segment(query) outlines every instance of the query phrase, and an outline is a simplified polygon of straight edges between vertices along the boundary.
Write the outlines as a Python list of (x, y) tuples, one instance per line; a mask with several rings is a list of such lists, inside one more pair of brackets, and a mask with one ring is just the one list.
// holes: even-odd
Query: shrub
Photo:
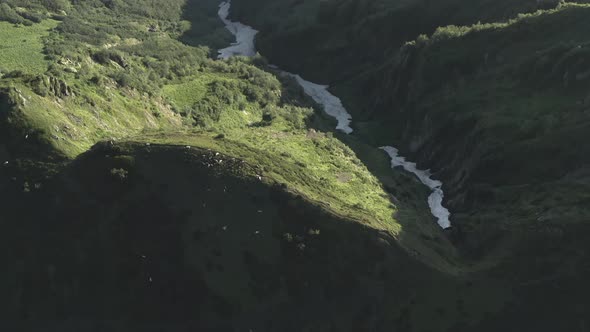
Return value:
[(112, 168), (110, 172), (113, 177), (121, 181), (125, 180), (128, 176), (128, 171), (124, 169), (120, 168)]
[(320, 230), (318, 229), (309, 229), (308, 234), (311, 236), (316, 236), (320, 235)]
[(42, 0), (42, 4), (48, 9), (55, 12), (68, 10), (70, 6), (70, 2), (67, 0)]
[(284, 233), (283, 235), (283, 239), (284, 238), (286, 242), (290, 243), (293, 242), (294, 238), (292, 234), (288, 233)]
[(16, 78), (25, 76), (25, 74), (23, 71), (19, 70), (14, 70), (9, 72), (4, 75), (4, 78)]
[(104, 84), (104, 79), (103, 77), (99, 75), (96, 75), (89, 79), (91, 83), (96, 85), (101, 86)]
[(5, 4), (4, 2), (0, 4), (0, 21), (6, 21), (15, 24), (23, 24), (26, 20), (18, 14), (13, 8), (6, 3)]
[(22, 17), (30, 21), (35, 23), (39, 23), (43, 21), (46, 17), (45, 15), (38, 13), (25, 11), (20, 13), (19, 13)]

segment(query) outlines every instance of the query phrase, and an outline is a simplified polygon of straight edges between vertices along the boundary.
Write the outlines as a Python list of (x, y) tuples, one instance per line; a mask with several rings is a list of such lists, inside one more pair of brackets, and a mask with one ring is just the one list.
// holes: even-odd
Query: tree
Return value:
[(43, 0), (43, 3), (45, 7), (49, 10), (57, 12), (60, 11), (64, 11), (70, 8), (71, 3), (67, 0)]

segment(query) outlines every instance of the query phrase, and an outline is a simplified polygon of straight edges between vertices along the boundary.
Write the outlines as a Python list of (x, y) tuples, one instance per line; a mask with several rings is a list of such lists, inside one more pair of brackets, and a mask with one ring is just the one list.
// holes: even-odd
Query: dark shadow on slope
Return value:
[[(300, 331), (310, 328), (320, 331), (359, 331), (375, 329), (385, 332), (411, 323), (408, 311), (419, 305), (414, 298), (426, 298), (439, 287), (450, 290), (463, 283), (426, 267), (397, 246), (390, 236), (334, 216), (277, 186), (269, 186), (252, 176), (255, 167), (210, 151), (167, 146), (145, 146), (101, 144), (75, 161), (42, 193), (35, 209), (23, 223), (39, 228), (29, 239), (29, 253), (16, 264), (9, 264), (12, 283), (2, 285), (3, 300), (9, 299), (3, 311), (2, 328), (26, 327), (27, 331), (75, 331), (102, 328), (112, 331), (200, 330), (215, 331)], [(442, 295), (440, 307), (448, 305)]]
[(518, 14), (532, 12), (543, 7), (555, 7), (559, 1), (513, 0), (479, 0), (467, 2), (460, 0), (427, 1), (317, 1), (315, 5), (290, 1), (274, 0), (234, 0), (232, 4), (232, 17), (261, 31), (257, 40), (258, 49), (274, 63), (287, 70), (298, 73), (315, 82), (332, 83), (345, 80), (386, 61), (404, 42), (416, 39), (421, 34), (430, 34), (440, 26), (473, 24), (479, 21), (485, 23), (505, 20), (514, 17)]
[(184, 32), (179, 40), (188, 45), (195, 46), (205, 45), (210, 47), (215, 50), (225, 47), (235, 40), (234, 38), (224, 26), (217, 14), (218, 8), (220, 1), (212, 0), (187, 0), (183, 12), (183, 20), (190, 22), (190, 28)]
[[(211, 151), (183, 147), (107, 143), (99, 145), (76, 160), (33, 199), (23, 200), (30, 207), (18, 225), (27, 231), (24, 238), (2, 241), (16, 248), (19, 242), (23, 252), (15, 251), (16, 262), (6, 260), (1, 291), (3, 295), (2, 327), (7, 330), (42, 331), (74, 331), (100, 329), (112, 331), (303, 331), (415, 331), (432, 330), (491, 331), (490, 326), (521, 326), (531, 317), (526, 309), (534, 294), (527, 291), (526, 285), (517, 290), (522, 302), (508, 302), (512, 292), (498, 280), (479, 274), (452, 276), (427, 267), (415, 255), (400, 248), (390, 236), (337, 217), (278, 186), (269, 185), (255, 178), (257, 167)], [(584, 306), (574, 313), (556, 309), (558, 317), (582, 317)], [(551, 280), (533, 281), (534, 289), (551, 284)], [(536, 319), (541, 324), (554, 317), (547, 315)]]

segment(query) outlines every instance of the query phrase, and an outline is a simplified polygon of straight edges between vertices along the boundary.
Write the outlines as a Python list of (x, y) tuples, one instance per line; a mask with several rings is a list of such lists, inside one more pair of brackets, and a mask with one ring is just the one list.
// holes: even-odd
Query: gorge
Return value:
[[(442, 205), (444, 196), (442, 189), (442, 182), (431, 179), (431, 175), (428, 170), (420, 170), (416, 168), (416, 164), (405, 160), (405, 158), (398, 155), (398, 150), (390, 146), (385, 146), (381, 148), (390, 156), (392, 168), (397, 167), (401, 167), (406, 171), (415, 174), (419, 180), (433, 191), (428, 198), (428, 204), (434, 217), (436, 217), (440, 227), (444, 229), (451, 227), (449, 219), (450, 214), (448, 210)], [(292, 77), (301, 85), (305, 92), (309, 96), (322, 107), (323, 111), (336, 119), (338, 123), (336, 129), (348, 134), (352, 133), (353, 129), (350, 127), (351, 117), (342, 104), (339, 98), (331, 94), (328, 90), (329, 86), (316, 84), (306, 80), (296, 74), (284, 72), (283, 73)], [(246, 56), (254, 56), (256, 52), (254, 39), (258, 31), (249, 26), (243, 24), (239, 22), (233, 22), (228, 19), (231, 2), (221, 2), (218, 14), (228, 30), (235, 36), (236, 42), (229, 47), (219, 50), (219, 59), (225, 59), (231, 56), (239, 55)]]
[(0, 263), (0, 330), (31, 332), (125, 331), (312, 332), (409, 332), (586, 331), (589, 325), (590, 143), (590, 6), (587, 1), (483, 0), (234, 0), (221, 4), (216, 0), (3, 0), (0, 4), (0, 222)]

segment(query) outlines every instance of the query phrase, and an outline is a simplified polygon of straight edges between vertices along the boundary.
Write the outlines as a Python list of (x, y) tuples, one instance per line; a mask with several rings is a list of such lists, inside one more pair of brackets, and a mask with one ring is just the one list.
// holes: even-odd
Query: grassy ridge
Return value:
[[(342, 145), (325, 137), (308, 138), (304, 133), (286, 133), (269, 129), (267, 132), (248, 134), (238, 138), (228, 134), (224, 139), (212, 140), (203, 139), (199, 134), (158, 135), (141, 137), (152, 144), (171, 144), (176, 145), (189, 144), (189, 146), (205, 147), (258, 164), (267, 171), (261, 171), (260, 176), (268, 177), (312, 201), (322, 205), (342, 216), (346, 216), (378, 229), (387, 231), (396, 236), (402, 227), (392, 218), (396, 210), (391, 204), (377, 182), (356, 160), (351, 151)], [(255, 144), (263, 137), (268, 140), (264, 144)]]
[(3, 274), (1, 292), (10, 296), (5, 310), (11, 317), (0, 323), (4, 327), (17, 320), (29, 330), (74, 330), (99, 326), (137, 331), (156, 326), (172, 330), (229, 328), (244, 326), (258, 328), (271, 324), (284, 331), (312, 328), (357, 331), (372, 326), (371, 314), (381, 318), (376, 329), (385, 330), (408, 328), (449, 328), (468, 312), (468, 322), (477, 322), (488, 312), (499, 311), (507, 295), (500, 283), (475, 276), (451, 277), (418, 261), (396, 245), (396, 240), (384, 231), (337, 214), (337, 205), (322, 206), (306, 198), (303, 193), (282, 187), (283, 176), (294, 171), (294, 165), (264, 149), (246, 148), (242, 142), (216, 138), (213, 133), (187, 133), (174, 135), (151, 136), (125, 141), (101, 143), (80, 156), (41, 187), (18, 193), (19, 202), (37, 202), (36, 209), (26, 210), (31, 217), (41, 219), (42, 223), (10, 225), (11, 237), (6, 239), (16, 260), (12, 273)]

